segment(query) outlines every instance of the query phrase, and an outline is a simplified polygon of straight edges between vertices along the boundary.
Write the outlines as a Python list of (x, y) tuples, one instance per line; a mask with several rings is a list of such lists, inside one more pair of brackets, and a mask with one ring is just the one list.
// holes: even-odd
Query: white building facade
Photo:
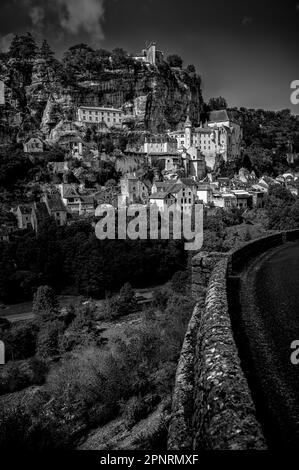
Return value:
[(240, 154), (242, 135), (242, 131), (240, 125), (234, 122), (230, 121), (226, 111), (211, 112), (209, 120), (204, 126), (193, 128), (188, 116), (183, 130), (174, 131), (168, 134), (177, 139), (178, 149), (187, 151), (192, 146), (199, 150), (205, 157), (206, 164), (209, 168), (213, 169), (216, 163), (217, 157), (222, 157), (225, 162), (235, 160)]
[(123, 111), (117, 108), (101, 107), (94, 107), (80, 106), (77, 111), (77, 117), (79, 122), (94, 124), (105, 124), (108, 128), (115, 127), (121, 127), (123, 118)]

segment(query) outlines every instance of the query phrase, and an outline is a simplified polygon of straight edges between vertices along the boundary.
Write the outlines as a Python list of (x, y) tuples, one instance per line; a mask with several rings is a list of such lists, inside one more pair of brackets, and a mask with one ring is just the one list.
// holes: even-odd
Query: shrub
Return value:
[(148, 407), (147, 407), (145, 402), (144, 401), (141, 397), (134, 396), (129, 399), (129, 400), (123, 407), (123, 417), (125, 421), (126, 427), (129, 428), (133, 427), (136, 423), (147, 416), (148, 412)]
[(13, 324), (4, 332), (3, 337), (6, 347), (6, 356), (7, 360), (18, 360), (25, 359), (34, 355), (36, 350), (37, 333), (38, 331), (37, 325), (32, 321), (21, 321)]
[(58, 320), (49, 321), (42, 325), (41, 326), (37, 338), (37, 355), (43, 358), (52, 357), (58, 355), (60, 352), (59, 346), (60, 338), (64, 330), (64, 326), (62, 322)]
[(37, 317), (40, 321), (44, 321), (51, 320), (57, 316), (59, 307), (58, 303), (57, 298), (52, 288), (48, 286), (40, 286), (34, 296), (33, 305), (33, 312)]
[(170, 290), (166, 288), (161, 288), (154, 291), (153, 302), (154, 307), (155, 307), (161, 310), (165, 309), (167, 305), (167, 303), (171, 294)]
[(186, 271), (177, 271), (173, 276), (171, 280), (171, 286), (174, 291), (174, 292), (184, 294), (186, 293), (186, 289), (189, 282), (189, 273)]
[(44, 382), (48, 369), (47, 364), (42, 360), (35, 358), (30, 358), (30, 359), (21, 361), (9, 362), (0, 369), (0, 394), (8, 393), (12, 393), (33, 385), (39, 385)]

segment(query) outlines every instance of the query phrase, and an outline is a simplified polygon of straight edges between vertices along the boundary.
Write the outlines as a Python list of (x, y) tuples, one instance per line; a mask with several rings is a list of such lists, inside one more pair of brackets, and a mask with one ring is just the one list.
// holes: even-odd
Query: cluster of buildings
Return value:
[[(87, 137), (88, 129), (100, 137), (115, 130), (126, 131), (128, 122), (137, 116), (142, 103), (126, 103), (121, 107), (79, 105), (73, 118), (64, 118), (56, 125), (51, 116), (51, 96), (44, 112), (43, 123), (47, 127), (46, 138), (42, 126), (40, 132), (22, 141), (24, 150), (33, 159), (54, 146), (64, 151), (64, 161), (55, 161), (48, 163), (48, 169), (61, 183), (54, 182), (50, 188), (44, 188), (43, 195), (40, 201), (30, 204), (21, 204), (11, 210), (10, 219), (0, 225), (0, 241), (8, 241), (10, 234), (17, 229), (31, 229), (37, 232), (41, 222), (51, 217), (61, 226), (83, 217), (93, 217), (98, 203), (111, 203), (116, 206), (119, 201), (126, 206), (137, 203), (149, 206), (155, 204), (161, 211), (174, 204), (181, 210), (190, 213), (196, 203), (202, 203), (209, 209), (221, 208), (225, 210), (236, 208), (243, 210), (254, 207), (263, 208), (270, 185), (281, 184), (288, 188), (294, 195), (298, 195), (298, 175), (287, 173), (274, 179), (267, 177), (257, 178), (255, 174), (242, 169), (233, 178), (215, 177), (216, 171), (222, 163), (234, 162), (241, 154), (242, 128), (226, 110), (211, 111), (200, 125), (194, 125), (187, 114), (185, 121), (180, 123), (175, 130), (170, 130), (160, 134), (152, 134), (139, 130), (136, 139), (127, 146), (121, 157), (129, 163), (122, 172), (121, 182), (112, 189), (91, 184), (87, 190), (80, 175), (90, 169), (94, 173), (100, 171), (100, 160), (108, 161), (105, 152), (100, 155), (95, 141)], [(155, 43), (151, 43), (134, 59), (151, 67), (163, 63), (163, 53), (157, 49)], [(0, 104), (5, 104), (4, 85), (0, 80)], [(70, 184), (67, 176), (71, 173), (77, 183)], [(148, 169), (153, 170), (154, 179), (148, 180)], [(294, 158), (290, 153), (288, 159)], [(134, 162), (133, 169), (130, 162)]]
[(237, 208), (244, 211), (253, 208), (263, 208), (271, 185), (282, 185), (291, 191), (293, 195), (298, 196), (299, 190), (299, 175), (289, 172), (279, 176), (275, 179), (267, 176), (257, 178), (254, 172), (241, 168), (233, 178), (221, 177), (213, 179), (210, 174), (201, 180), (196, 180), (192, 178), (180, 177), (174, 180), (168, 179), (161, 181), (155, 179), (152, 183), (140, 172), (128, 173), (121, 178), (120, 183), (112, 192), (106, 188), (99, 190), (87, 190), (75, 184), (58, 184), (49, 191), (45, 191), (40, 201), (29, 204), (20, 204), (8, 213), (5, 221), (0, 223), (0, 242), (9, 241), (11, 234), (17, 230), (32, 229), (37, 233), (41, 223), (53, 218), (59, 226), (72, 223), (80, 218), (93, 217), (98, 203), (109, 203), (117, 207), (119, 202), (126, 206), (137, 204), (142, 204), (148, 207), (153, 203), (162, 211), (174, 205), (183, 212), (190, 213), (196, 203), (202, 203), (210, 213), (219, 208), (226, 210)]
[(0, 225), (0, 241), (9, 241), (11, 234), (18, 230), (34, 230), (37, 234), (41, 224), (46, 222), (51, 218), (55, 220), (60, 227), (72, 223), (76, 220), (90, 216), (94, 216), (98, 201), (99, 192), (83, 190), (76, 185), (61, 183), (44, 191), (40, 201), (26, 204), (20, 204), (12, 208), (8, 215), (7, 220)]
[(219, 208), (228, 210), (236, 208), (245, 211), (252, 208), (263, 208), (265, 203), (270, 186), (277, 185), (282, 185), (291, 191), (293, 195), (298, 196), (299, 184), (299, 174), (288, 173), (279, 176), (275, 179), (267, 176), (257, 178), (254, 172), (241, 168), (238, 173), (233, 178), (223, 177), (212, 178), (211, 173), (201, 180), (196, 180), (192, 178), (178, 178), (174, 180), (154, 181), (152, 185), (147, 181), (142, 180), (136, 173), (126, 175), (121, 181), (121, 192), (123, 203), (128, 205), (137, 203), (148, 204), (156, 204), (161, 211), (174, 204), (184, 212), (191, 212), (195, 203), (202, 203), (206, 208), (211, 210)]

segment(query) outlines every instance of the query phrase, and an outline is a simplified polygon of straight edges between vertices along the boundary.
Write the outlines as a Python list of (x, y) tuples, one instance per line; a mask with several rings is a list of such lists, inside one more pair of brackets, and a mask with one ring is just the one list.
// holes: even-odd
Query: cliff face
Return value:
[(6, 110), (11, 117), (20, 112), (26, 124), (31, 130), (40, 129), (47, 135), (52, 127), (61, 119), (67, 117), (75, 118), (76, 108), (81, 105), (123, 107), (127, 112), (133, 127), (148, 130), (152, 132), (162, 132), (167, 129), (176, 127), (178, 123), (184, 121), (188, 112), (194, 123), (199, 122), (199, 115), (202, 109), (201, 79), (194, 73), (189, 73), (184, 70), (170, 68), (167, 64), (162, 64), (158, 67), (138, 64), (125, 69), (113, 70), (104, 70), (90, 77), (84, 74), (69, 81), (63, 78), (45, 60), (37, 59), (26, 67), (21, 68), (13, 61), (2, 68), (0, 76), (15, 99), (8, 99)]

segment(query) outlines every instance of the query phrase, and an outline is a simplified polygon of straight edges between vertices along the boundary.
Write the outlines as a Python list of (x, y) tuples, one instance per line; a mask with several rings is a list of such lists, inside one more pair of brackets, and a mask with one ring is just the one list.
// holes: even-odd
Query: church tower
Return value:
[(192, 144), (191, 133), (192, 129), (192, 125), (188, 114), (186, 119), (184, 129), (185, 127), (185, 148), (188, 149), (190, 148)]

